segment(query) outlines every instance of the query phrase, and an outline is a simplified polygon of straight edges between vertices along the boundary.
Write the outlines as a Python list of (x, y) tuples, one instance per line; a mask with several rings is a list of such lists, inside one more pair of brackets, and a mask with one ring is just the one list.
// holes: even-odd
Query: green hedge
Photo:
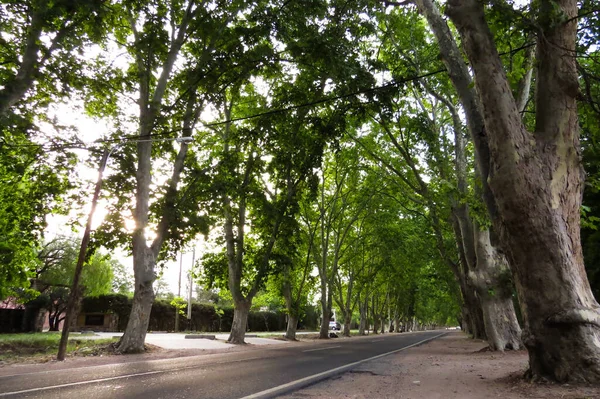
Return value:
[[(230, 332), (233, 318), (233, 307), (225, 307), (217, 309), (213, 304), (192, 303), (192, 318), (188, 321), (185, 315), (180, 315), (180, 330), (211, 332)], [(88, 297), (83, 299), (82, 312), (90, 313), (94, 312), (113, 313), (118, 316), (118, 331), (123, 331), (126, 327), (131, 309), (131, 299), (123, 295), (117, 294), (111, 294), (98, 297)], [(286, 317), (284, 313), (279, 311), (271, 312), (259, 312), (251, 311), (248, 320), (248, 330), (253, 332), (272, 331), (281, 331), (286, 329)], [(175, 307), (165, 300), (156, 300), (153, 305), (148, 328), (149, 331), (173, 331), (175, 326)], [(312, 326), (313, 322), (305, 324)], [(187, 314), (187, 308), (183, 312)]]
[(83, 297), (81, 312), (90, 313), (96, 312), (101, 313), (115, 313), (118, 317), (118, 330), (123, 331), (126, 327), (131, 309), (131, 299), (124, 295), (120, 294), (110, 294), (96, 297)]

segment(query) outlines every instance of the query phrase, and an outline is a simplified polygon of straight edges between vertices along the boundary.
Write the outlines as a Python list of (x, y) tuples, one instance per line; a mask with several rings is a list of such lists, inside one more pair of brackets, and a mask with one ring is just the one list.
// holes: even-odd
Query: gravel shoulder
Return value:
[(385, 398), (420, 399), (454, 398), (467, 399), (496, 398), (554, 398), (575, 399), (600, 398), (600, 387), (528, 383), (521, 378), (527, 367), (527, 355), (526, 351), (495, 353), (484, 350), (488, 346), (483, 341), (469, 339), (464, 333), (454, 332), (420, 346), (412, 348), (374, 361), (368, 362), (349, 372), (279, 398), (286, 399), (329, 398), (350, 398), (354, 399), (380, 397)]

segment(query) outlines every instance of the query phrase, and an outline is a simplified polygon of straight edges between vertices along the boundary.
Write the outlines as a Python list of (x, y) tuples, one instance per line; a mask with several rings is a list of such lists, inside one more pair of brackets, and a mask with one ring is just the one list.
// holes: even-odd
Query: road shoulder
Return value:
[(581, 386), (545, 384), (545, 385), (527, 383), (520, 378), (527, 367), (527, 355), (525, 351), (499, 353), (484, 350), (487, 345), (482, 341), (469, 339), (464, 333), (451, 333), (420, 346), (365, 363), (343, 374), (279, 398), (285, 399), (330, 398), (355, 398), (389, 397), (408, 399), (426, 399), (447, 398), (474, 399), (497, 397), (520, 399), (529, 398), (563, 398), (567, 399), (596, 398), (600, 397), (600, 388)]

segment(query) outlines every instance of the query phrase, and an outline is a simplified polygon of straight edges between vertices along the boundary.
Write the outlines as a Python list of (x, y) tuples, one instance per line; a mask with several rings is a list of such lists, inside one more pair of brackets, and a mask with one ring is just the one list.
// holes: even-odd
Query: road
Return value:
[(101, 399), (126, 398), (213, 399), (238, 399), (366, 359), (404, 348), (440, 335), (442, 331), (429, 331), (417, 333), (374, 335), (349, 339), (333, 339), (311, 343), (295, 344), (247, 351), (130, 363), (125, 363), (32, 373), (0, 377), (0, 398), (23, 398), (66, 399), (70, 398)]

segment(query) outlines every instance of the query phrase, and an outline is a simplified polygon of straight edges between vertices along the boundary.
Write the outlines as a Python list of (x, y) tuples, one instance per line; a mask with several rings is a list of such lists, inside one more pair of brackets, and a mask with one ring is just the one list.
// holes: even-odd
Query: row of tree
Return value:
[[(104, 194), (110, 213), (94, 236), (92, 248), (125, 246), (133, 255), (134, 297), (128, 325), (118, 348), (122, 352), (142, 351), (159, 267), (200, 233), (216, 232), (215, 250), (204, 257), (202, 278), (208, 286), (229, 290), (235, 309), (230, 341), (243, 344), (248, 314), (254, 299), (269, 287), (284, 298), (289, 317), (288, 338), (294, 338), (299, 312), (315, 285), (322, 310), (321, 336), (325, 338), (334, 305), (347, 326), (357, 310), (363, 332), (369, 315), (378, 329), (390, 319), (395, 327), (414, 322), (443, 324), (455, 316), (473, 336), (487, 339), (493, 350), (528, 348), (532, 378), (597, 382), (600, 375), (599, 314), (584, 268), (580, 223), (584, 182), (580, 146), (590, 174), (583, 223), (589, 268), (596, 277), (598, 162), (598, 10), (589, 1), (564, 0), (542, 0), (522, 7), (504, 2), (448, 1), (443, 10), (456, 29), (450, 26), (438, 4), (430, 0), (400, 2), (316, 0), (301, 3), (275, 0), (243, 1), (27, 1), (0, 4), (0, 76), (1, 178), (2, 262), (8, 272), (0, 274), (0, 295), (6, 296), (7, 287), (27, 286), (48, 213), (66, 211), (81, 201), (80, 183), (72, 177), (76, 157), (67, 149), (84, 145), (76, 132), (46, 115), (52, 104), (81, 102), (86, 112), (110, 127), (92, 149), (91, 163), (97, 161), (100, 147), (110, 151), (112, 168)], [(193, 142), (172, 142), (175, 137), (193, 138)], [(132, 231), (125, 228), (128, 218), (136, 223)], [(514, 303), (523, 319), (519, 325)]]

